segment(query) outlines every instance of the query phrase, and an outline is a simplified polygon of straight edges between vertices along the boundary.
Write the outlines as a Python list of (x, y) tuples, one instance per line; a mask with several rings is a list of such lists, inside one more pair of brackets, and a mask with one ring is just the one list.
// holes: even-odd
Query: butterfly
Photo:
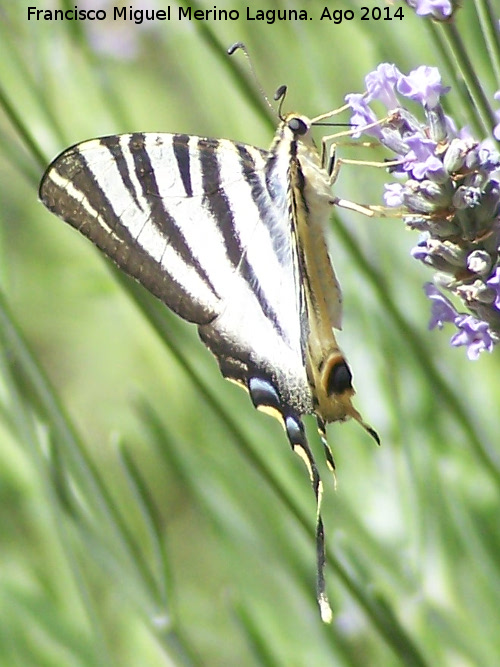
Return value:
[(48, 209), (81, 232), (112, 260), (182, 318), (197, 325), (201, 339), (216, 358), (223, 376), (246, 388), (255, 407), (280, 419), (293, 450), (306, 462), (316, 500), (317, 598), (323, 620), (330, 621), (332, 616), (324, 582), (325, 552), (324, 528), (320, 512), (322, 482), (303, 426), (302, 415), (315, 414), (330, 469), (334, 470), (334, 460), (326, 439), (326, 423), (354, 418), (379, 442), (378, 434), (365, 423), (352, 402), (354, 393), (351, 370), (337, 343), (334, 330), (341, 328), (341, 291), (326, 247), (325, 230), (336, 198), (332, 196), (332, 166), (316, 148), (311, 130), (324, 116), (312, 120), (295, 112), (282, 116), (269, 151), (224, 139), (210, 139), (185, 134), (137, 133), (108, 136), (85, 141), (65, 150), (49, 165), (40, 183), (39, 198)]

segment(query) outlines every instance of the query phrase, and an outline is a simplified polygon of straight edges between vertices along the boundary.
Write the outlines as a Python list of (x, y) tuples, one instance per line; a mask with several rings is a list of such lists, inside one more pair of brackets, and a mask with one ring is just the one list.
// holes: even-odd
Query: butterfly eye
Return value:
[(302, 136), (306, 134), (309, 128), (307, 124), (301, 119), (297, 117), (292, 117), (288, 122), (288, 126), (291, 131), (296, 135)]
[(352, 374), (346, 362), (343, 360), (340, 361), (331, 368), (327, 383), (327, 391), (329, 395), (334, 394), (341, 394), (347, 390), (352, 388)]

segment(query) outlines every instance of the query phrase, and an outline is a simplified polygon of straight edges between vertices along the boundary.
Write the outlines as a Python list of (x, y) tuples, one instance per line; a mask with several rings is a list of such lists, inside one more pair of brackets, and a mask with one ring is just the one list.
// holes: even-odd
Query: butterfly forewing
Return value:
[(138, 279), (145, 287), (182, 317), (199, 325), (202, 337), (219, 360), (224, 373), (247, 385), (250, 372), (259, 370), (278, 384), (284, 400), (289, 400), (304, 413), (312, 407), (304, 364), (300, 286), (289, 222), (286, 182), (286, 164), (259, 149), (223, 140), (212, 140), (184, 135), (138, 134), (105, 137), (82, 143), (63, 152), (49, 167), (40, 185), (40, 198), (48, 208), (87, 236), (128, 274)]

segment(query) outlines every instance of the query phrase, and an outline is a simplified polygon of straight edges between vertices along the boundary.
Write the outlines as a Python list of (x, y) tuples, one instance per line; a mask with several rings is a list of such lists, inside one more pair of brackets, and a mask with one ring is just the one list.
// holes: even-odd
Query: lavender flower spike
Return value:
[[(369, 105), (372, 100), (382, 101), (392, 112), (377, 128), (380, 142), (393, 153), (392, 174), (408, 177), (406, 181), (386, 184), (384, 196), (386, 205), (400, 208), (406, 227), (424, 232), (423, 240), (411, 251), (412, 257), (439, 272), (439, 284), (463, 302), (469, 312), (459, 313), (448, 299), (431, 284), (424, 287), (432, 303), (431, 328), (441, 328), (446, 321), (459, 328), (451, 340), (453, 346), (466, 346), (469, 359), (476, 359), (481, 351), (489, 351), (500, 342), (500, 188), (499, 177), (500, 155), (485, 142), (481, 143), (463, 130), (457, 130), (452, 120), (444, 114), (439, 98), (447, 91), (436, 68), (421, 66), (405, 76), (387, 62), (366, 77), (367, 91), (365, 95), (347, 96), (359, 128), (359, 122), (375, 122)], [(421, 13), (446, 12), (451, 13), (458, 4), (426, 1), (409, 3)], [(403, 96), (422, 106), (421, 117), (411, 112), (399, 101)], [(500, 139), (500, 123), (493, 131)], [(494, 97), (500, 100), (500, 90)]]

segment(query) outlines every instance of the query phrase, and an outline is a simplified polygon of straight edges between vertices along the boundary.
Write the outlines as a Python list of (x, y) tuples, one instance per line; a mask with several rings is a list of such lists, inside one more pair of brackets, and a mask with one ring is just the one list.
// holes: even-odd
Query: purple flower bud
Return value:
[(451, 203), (451, 193), (448, 183), (441, 184), (431, 180), (426, 179), (417, 183), (418, 192), (429, 202), (433, 203), (435, 210), (449, 206)]
[(431, 318), (429, 324), (429, 329), (437, 328), (442, 329), (445, 322), (454, 323), (459, 330), (452, 338), (450, 342), (451, 346), (467, 346), (467, 354), (469, 359), (476, 360), (481, 352), (486, 350), (491, 352), (493, 348), (494, 342), (487, 322), (482, 321), (470, 315), (462, 314), (458, 313), (452, 303), (431, 283), (427, 283), (424, 287), (426, 294), (432, 301)]
[(443, 159), (443, 163), (446, 170), (449, 174), (459, 171), (464, 164), (468, 153), (476, 146), (476, 142), (467, 139), (455, 138), (450, 143)]
[(476, 360), (482, 351), (492, 351), (494, 343), (487, 323), (476, 318), (471, 315), (461, 314), (455, 321), (455, 325), (459, 328), (459, 332), (454, 335), (450, 342), (452, 346), (467, 346), (467, 355), (470, 360)]
[(404, 186), (400, 183), (394, 183), (385, 184), (385, 191), (383, 197), (386, 205), (392, 207), (400, 207), (403, 203), (403, 196)]
[(443, 20), (449, 17), (452, 12), (452, 7), (451, 0), (406, 0), (407, 3), (411, 8), (415, 9), (417, 16), (423, 16), (430, 15), (434, 18)]
[(413, 216), (405, 216), (403, 219), (406, 226), (412, 231), (427, 232), (429, 231), (431, 223), (428, 217), (412, 215)]
[[(353, 127), (358, 128), (352, 135), (355, 138), (359, 138), (364, 131), (363, 127), (377, 121), (377, 117), (373, 111), (368, 105), (365, 94), (351, 93), (345, 96), (345, 100), (352, 110), (353, 114), (351, 117), (350, 122)], [(366, 133), (379, 138), (381, 137), (381, 130), (379, 126), (375, 126), (366, 131)]]
[[(432, 214), (439, 209), (435, 202), (425, 196), (425, 193), (421, 192), (417, 187), (414, 191), (407, 183), (403, 192), (403, 204), (412, 212), (424, 214)], [(415, 183), (415, 181), (411, 181), (411, 183)]]
[(398, 82), (397, 87), (399, 93), (432, 109), (438, 104), (441, 95), (449, 91), (450, 87), (444, 87), (441, 82), (441, 76), (438, 69), (434, 67), (425, 66), (421, 66), (411, 72), (406, 76), (403, 75)]
[[(476, 315), (479, 315), (479, 318), (485, 321), (490, 321), (492, 312), (491, 307), (495, 300), (495, 290), (487, 286), (482, 279), (477, 279), (472, 283), (455, 285), (453, 289), (454, 294), (458, 296), (467, 304), (469, 308), (474, 309)], [(483, 306), (487, 306), (486, 310)], [(480, 312), (484, 313), (481, 316)]]
[(500, 267), (496, 267), (495, 271), (493, 273), (490, 278), (486, 281), (486, 285), (491, 288), (495, 290), (496, 294), (495, 303), (495, 307), (500, 310)]
[(465, 161), (465, 167), (471, 171), (477, 169), (480, 163), (479, 153), (476, 145), (467, 153)]
[(448, 136), (450, 128), (445, 114), (442, 105), (438, 103), (431, 107), (424, 103), (424, 108), (429, 128), (430, 138), (437, 142), (444, 142)]
[(406, 139), (407, 142), (410, 147), (410, 151), (406, 154), (405, 159), (404, 169), (412, 174), (416, 180), (421, 180), (426, 177), (438, 181), (443, 181), (448, 178), (441, 160), (435, 155), (436, 143), (419, 135), (415, 135)]
[(412, 257), (423, 262), (423, 263), (436, 269), (454, 275), (457, 271), (466, 267), (466, 251), (447, 240), (443, 241), (428, 236), (419, 242), (417, 246), (410, 251)]
[(489, 173), (494, 171), (500, 168), (500, 155), (493, 145), (493, 142), (486, 140), (481, 142), (478, 149), (478, 160), (481, 168)]
[(376, 70), (368, 74), (365, 78), (366, 89), (368, 93), (368, 101), (378, 100), (384, 104), (388, 110), (394, 109), (400, 106), (395, 92), (395, 88), (398, 82), (403, 75), (394, 64), (383, 63), (378, 66)]
[(500, 186), (498, 182), (494, 180), (490, 180), (486, 185), (482, 193), (480, 205), (476, 213), (476, 218), (479, 225), (489, 226), (493, 227), (494, 220), (499, 215), (500, 201)]
[(393, 125), (395, 125), (403, 138), (410, 137), (416, 134), (422, 134), (422, 126), (418, 119), (413, 114), (403, 107), (398, 107)]
[(426, 283), (424, 286), (424, 290), (428, 298), (432, 300), (431, 314), (431, 318), (429, 322), (429, 329), (437, 328), (442, 329), (445, 322), (449, 322), (454, 323), (459, 314), (451, 302), (431, 283)]
[(491, 267), (491, 258), (489, 253), (484, 250), (475, 250), (470, 253), (467, 258), (467, 266), (468, 270), (474, 273), (481, 275), (486, 275), (490, 271)]
[(478, 206), (481, 198), (481, 190), (476, 187), (459, 186), (455, 192), (452, 201), (454, 208), (459, 210)]
[[(382, 126), (379, 139), (382, 144), (397, 155), (403, 156), (408, 152), (409, 148), (405, 141), (401, 138), (401, 132), (388, 126)], [(392, 167), (393, 170), (397, 171), (401, 171), (402, 168)]]
[(430, 254), (428, 249), (426, 240), (420, 241), (418, 245), (411, 249), (410, 253), (413, 258), (426, 263)]
[[(496, 140), (500, 142), (500, 112), (496, 110), (495, 114), (499, 122), (495, 127), (493, 130), (493, 134)], [(494, 99), (498, 101), (500, 101), (500, 90), (494, 94)]]

